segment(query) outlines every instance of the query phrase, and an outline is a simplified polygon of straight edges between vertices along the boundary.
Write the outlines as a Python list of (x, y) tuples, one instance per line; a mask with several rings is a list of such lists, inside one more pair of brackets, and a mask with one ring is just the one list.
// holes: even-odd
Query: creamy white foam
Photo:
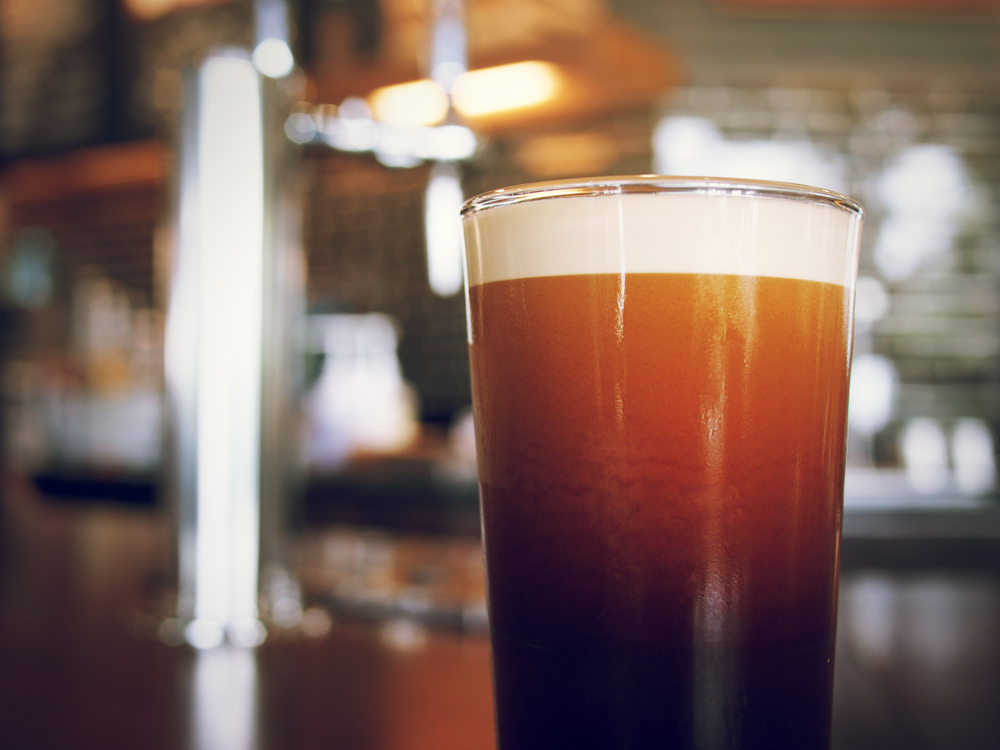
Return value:
[(465, 214), (464, 221), (469, 286), (518, 278), (599, 273), (694, 273), (767, 276), (827, 282), (851, 288), (856, 271), (861, 215), (829, 203), (719, 192), (711, 194), (682, 192), (612, 194), (545, 198), (511, 203)]

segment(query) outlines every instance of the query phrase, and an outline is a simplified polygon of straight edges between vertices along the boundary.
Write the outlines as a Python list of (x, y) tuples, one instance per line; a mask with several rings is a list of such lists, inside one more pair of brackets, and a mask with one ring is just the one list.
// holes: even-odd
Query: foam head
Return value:
[(862, 210), (856, 202), (830, 191), (785, 184), (699, 178), (636, 177), (542, 184), (497, 191), (469, 200), (463, 210), (469, 288), (494, 281), (557, 275), (646, 273), (694, 273), (767, 276), (826, 282), (853, 289), (856, 274)]

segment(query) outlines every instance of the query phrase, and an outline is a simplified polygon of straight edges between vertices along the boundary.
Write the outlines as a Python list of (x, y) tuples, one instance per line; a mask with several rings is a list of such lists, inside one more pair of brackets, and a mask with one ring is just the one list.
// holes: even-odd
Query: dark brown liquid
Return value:
[(470, 290), (473, 328), (471, 355), (487, 565), (499, 745), (502, 750), (541, 748), (827, 748), (829, 744), (847, 393), (849, 302), (841, 286), (774, 278), (677, 274), (555, 276), (489, 283)]

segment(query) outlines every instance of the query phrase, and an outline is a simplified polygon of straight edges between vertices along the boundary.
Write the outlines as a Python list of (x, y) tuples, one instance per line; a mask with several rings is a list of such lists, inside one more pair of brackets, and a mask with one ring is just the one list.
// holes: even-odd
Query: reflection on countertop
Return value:
[[(482, 625), (482, 572), (476, 535), (308, 522), (300, 537), (299, 570), (308, 625), (297, 637), (271, 638), (254, 651), (218, 649), (203, 653), (157, 640), (148, 615), (163, 590), (170, 554), (168, 517), (162, 508), (110, 504), (49, 502), (28, 483), (7, 474), (0, 501), (0, 708), (4, 747), (206, 747), (212, 736), (252, 737), (257, 748), (306, 748), (319, 746), (403, 750), (493, 746), (489, 647)], [(961, 513), (923, 512), (905, 536), (885, 537), (871, 522), (887, 514), (848, 512), (846, 521), (835, 702), (834, 748), (987, 749), (1000, 733), (1000, 535), (995, 512), (962, 521)]]

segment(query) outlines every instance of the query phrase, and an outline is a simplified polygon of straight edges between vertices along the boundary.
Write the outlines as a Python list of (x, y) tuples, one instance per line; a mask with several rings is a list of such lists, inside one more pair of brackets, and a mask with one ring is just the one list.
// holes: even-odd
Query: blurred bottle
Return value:
[(8, 460), (27, 473), (47, 470), (153, 472), (161, 461), (163, 404), (162, 393), (163, 322), (161, 313), (147, 308), (134, 309), (126, 289), (93, 270), (80, 275), (73, 287), (71, 302), (71, 340), (68, 352), (51, 352), (6, 364), (4, 391), (6, 405), (5, 430)]
[(309, 349), (324, 356), (323, 368), (318, 380), (307, 396), (306, 409), (308, 424), (306, 452), (310, 465), (318, 471), (332, 471), (342, 465), (353, 452), (387, 453), (403, 450), (418, 437), (418, 405), (414, 390), (403, 378), (397, 354), (398, 337), (393, 320), (384, 314), (374, 313), (365, 315), (314, 315), (308, 319)]

